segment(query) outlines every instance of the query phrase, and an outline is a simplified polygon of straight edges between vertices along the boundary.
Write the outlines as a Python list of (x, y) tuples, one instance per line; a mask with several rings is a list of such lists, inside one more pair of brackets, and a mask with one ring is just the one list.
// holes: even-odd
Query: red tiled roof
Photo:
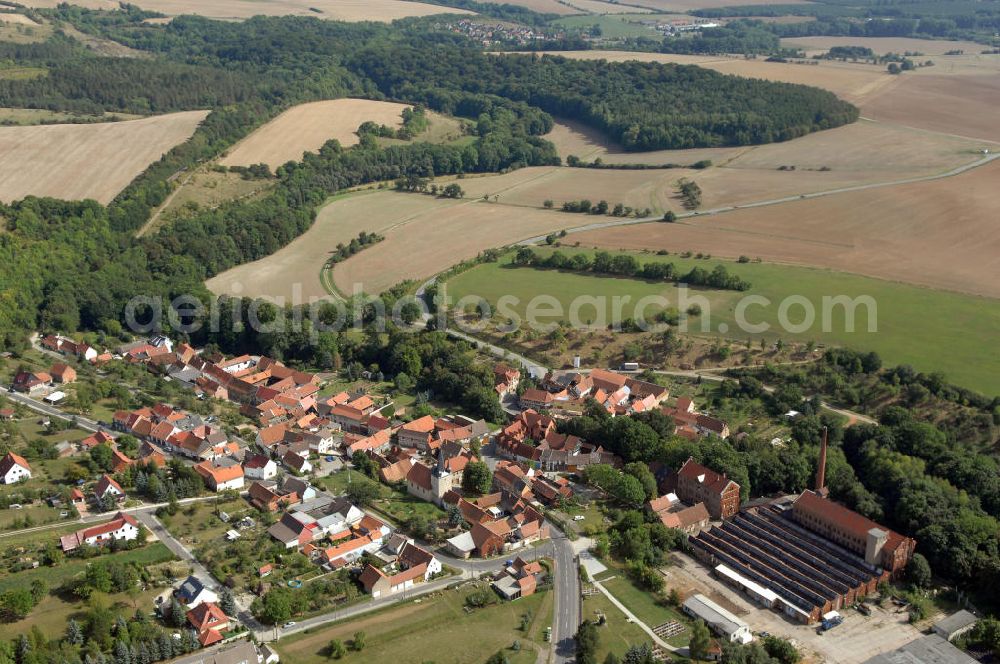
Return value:
[(433, 417), (429, 415), (427, 415), (418, 419), (405, 424), (400, 428), (404, 431), (416, 433), (429, 433), (435, 430), (435, 421)]
[[(718, 473), (698, 463), (689, 458), (679, 470), (677, 475), (698, 481), (703, 485), (715, 491), (722, 492), (733, 480), (726, 477), (726, 475)], [(698, 480), (699, 476), (703, 479)]]
[(4, 476), (16, 465), (22, 466), (30, 471), (31, 468), (28, 462), (22, 457), (12, 452), (8, 452), (0, 462), (0, 476)]
[(412, 483), (428, 491), (432, 489), (431, 474), (431, 468), (421, 463), (415, 463), (407, 475), (407, 481)]
[(805, 490), (795, 501), (792, 508), (796, 511), (805, 511), (826, 521), (840, 530), (850, 534), (861, 541), (865, 542), (871, 529), (878, 529), (888, 533), (884, 550), (892, 552), (905, 540), (903, 536), (831, 500), (822, 497), (809, 490)]

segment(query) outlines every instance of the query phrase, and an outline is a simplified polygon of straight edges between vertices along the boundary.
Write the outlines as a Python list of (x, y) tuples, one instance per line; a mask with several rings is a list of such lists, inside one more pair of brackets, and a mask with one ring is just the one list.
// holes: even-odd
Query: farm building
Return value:
[(924, 663), (943, 664), (976, 664), (977, 661), (938, 635), (933, 634), (921, 637), (893, 651), (877, 655), (867, 660), (862, 664), (920, 664)]
[(749, 643), (753, 638), (749, 625), (733, 614), (701, 594), (695, 594), (686, 600), (683, 605), (684, 611), (693, 617), (702, 620), (715, 632), (730, 642)]

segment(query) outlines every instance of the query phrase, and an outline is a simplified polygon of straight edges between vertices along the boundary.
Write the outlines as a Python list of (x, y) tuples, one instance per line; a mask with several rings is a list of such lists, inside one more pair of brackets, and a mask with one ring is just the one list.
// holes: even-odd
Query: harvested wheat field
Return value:
[(707, 159), (716, 164), (722, 163), (748, 149), (743, 147), (729, 148), (703, 148), (684, 150), (664, 150), (641, 152), (627, 152), (617, 143), (606, 138), (598, 131), (577, 122), (566, 120), (559, 120), (554, 124), (553, 129), (543, 137), (554, 144), (560, 157), (564, 160), (572, 155), (589, 162), (599, 158), (606, 164), (688, 165)]
[(269, 298), (290, 297), (296, 292), (303, 298), (328, 296), (320, 280), (321, 269), (338, 243), (347, 243), (362, 231), (382, 233), (386, 239), (336, 266), (334, 276), (337, 287), (344, 293), (352, 293), (357, 282), (365, 292), (379, 292), (407, 278), (428, 277), (483, 250), (577, 225), (577, 217), (553, 211), (529, 210), (471, 200), (440, 199), (427, 195), (383, 191), (352, 194), (334, 201), (320, 211), (316, 223), (304, 234), (282, 249), (267, 258), (226, 271), (207, 282), (208, 288), (218, 294), (226, 293)]
[(255, 131), (234, 147), (219, 163), (229, 166), (248, 166), (259, 163), (266, 163), (273, 169), (289, 161), (301, 161), (304, 152), (316, 152), (329, 140), (336, 139), (345, 147), (357, 144), (359, 139), (355, 132), (363, 122), (368, 121), (398, 127), (402, 125), (401, 112), (409, 106), (403, 104), (359, 99), (337, 99), (303, 104), (293, 107)]
[(586, 13), (599, 15), (616, 14), (628, 14), (651, 13), (653, 10), (644, 7), (606, 2), (599, 0), (564, 0), (565, 3)]
[[(680, 13), (698, 9), (712, 9), (722, 7), (775, 4), (775, 0), (649, 0), (635, 1), (639, 4), (659, 12), (676, 12)], [(807, 0), (796, 1), (795, 4), (813, 4)]]
[(611, 62), (638, 61), (701, 66), (725, 74), (812, 86), (828, 90), (852, 103), (859, 103), (896, 79), (879, 66), (828, 61), (811, 64), (769, 62), (734, 56), (707, 56), (594, 50), (590, 51), (565, 51), (551, 54), (570, 58), (591, 60), (604, 59)]
[(692, 219), (676, 224), (652, 223), (583, 232), (570, 237), (586, 246), (616, 248), (705, 252), (724, 257), (745, 255), (771, 261), (828, 268), (929, 287), (1000, 298), (1000, 223), (1000, 201), (995, 190), (1000, 178), (1000, 159), (987, 165), (952, 178), (852, 192)]
[(8, 202), (30, 195), (55, 197), (72, 200), (91, 198), (106, 204), (151, 164), (172, 148), (188, 139), (208, 113), (204, 111), (190, 111), (135, 120), (113, 123), (56, 125), (0, 128), (0, 200)]
[(786, 142), (755, 146), (638, 152), (627, 152), (612, 141), (608, 141), (597, 131), (572, 121), (559, 121), (545, 138), (553, 143), (562, 159), (574, 155), (586, 161), (600, 159), (606, 164), (690, 165), (702, 160), (709, 160), (717, 167), (769, 170), (792, 166), (799, 170), (831, 169), (838, 172), (869, 173), (875, 182), (943, 172), (978, 159), (979, 151), (989, 144), (905, 127), (893, 124), (862, 120), (850, 125), (815, 133)]
[(569, 15), (578, 14), (581, 12), (573, 8), (556, 0), (481, 0), (488, 4), (510, 4), (527, 8), (536, 12), (563, 15)]
[(971, 54), (979, 53), (988, 48), (983, 45), (968, 41), (928, 40), (914, 38), (890, 37), (813, 36), (808, 37), (785, 38), (781, 40), (782, 46), (788, 48), (801, 48), (808, 56), (825, 53), (834, 46), (854, 46), (871, 48), (876, 54), (896, 53), (901, 54), (909, 52), (932, 56), (940, 56), (948, 52), (958, 50)]
[(996, 110), (1000, 107), (1000, 73), (981, 75), (927, 75), (901, 76), (883, 93), (875, 96), (861, 106), (863, 116), (889, 122), (894, 122), (933, 131), (954, 134), (976, 139), (1000, 142), (1000, 124)]
[[(171, 16), (192, 14), (218, 19), (240, 20), (259, 15), (275, 16), (294, 15), (309, 16), (330, 20), (353, 21), (376, 21), (387, 22), (400, 18), (448, 13), (472, 14), (468, 11), (429, 4), (399, 0), (170, 0), (137, 0), (133, 3), (146, 10), (155, 11)], [(70, 3), (92, 9), (118, 9), (119, 3), (115, 0), (72, 0)], [(21, 0), (26, 6), (51, 8), (66, 0)]]
[[(499, 204), (523, 208), (541, 208), (546, 200), (552, 200), (557, 209), (565, 202), (586, 199), (594, 203), (604, 199), (612, 206), (617, 203), (639, 209), (650, 208), (654, 214), (662, 214), (665, 210), (684, 211), (676, 196), (679, 181), (683, 178), (697, 182), (702, 190), (702, 209), (706, 210), (826, 191), (847, 187), (902, 179), (895, 173), (874, 173), (870, 171), (832, 170), (827, 171), (799, 169), (789, 170), (741, 168), (615, 170), (559, 167), (529, 167), (501, 175), (467, 178), (460, 183), (468, 198), (496, 197)], [(933, 174), (946, 169), (938, 169), (924, 174)], [(912, 174), (901, 170), (900, 176)], [(587, 222), (579, 221), (572, 225), (581, 225)]]
[(4, 23), (22, 25), (32, 27), (38, 27), (40, 24), (36, 22), (27, 16), (22, 14), (0, 12), (0, 23)]

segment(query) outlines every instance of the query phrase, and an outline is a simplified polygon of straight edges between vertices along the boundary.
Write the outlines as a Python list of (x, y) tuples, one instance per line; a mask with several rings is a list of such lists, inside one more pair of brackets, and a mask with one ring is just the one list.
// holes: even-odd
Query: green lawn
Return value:
[(404, 523), (413, 516), (420, 516), (428, 519), (439, 520), (446, 516), (445, 511), (435, 505), (405, 493), (393, 492), (389, 498), (376, 501), (375, 507), (399, 523)]
[(651, 628), (672, 620), (687, 621), (676, 609), (658, 604), (653, 595), (646, 591), (636, 586), (627, 578), (619, 574), (614, 578), (602, 584), (610, 593), (644, 623)]
[[(635, 254), (642, 263), (653, 261), (673, 262), (678, 272), (684, 273), (696, 265), (710, 271), (718, 264), (753, 284), (748, 293), (692, 288), (688, 297), (703, 296), (702, 315), (692, 320), (689, 331), (740, 340), (780, 337), (878, 352), (888, 365), (909, 364), (924, 372), (942, 371), (950, 382), (989, 394), (1000, 393), (1000, 356), (991, 347), (1000, 326), (1000, 301), (939, 291), (826, 270), (762, 263), (739, 264), (733, 261), (684, 259), (674, 255)], [(653, 295), (665, 297), (670, 306), (687, 309), (679, 299), (679, 289), (669, 283), (512, 267), (507, 257), (499, 263), (481, 265), (448, 281), (448, 293), (453, 302), (467, 295), (479, 296), (494, 305), (502, 295), (513, 295), (520, 300), (508, 308), (523, 318), (528, 300), (539, 293), (553, 296), (561, 304), (562, 314), (537, 320), (548, 323), (568, 318), (569, 302), (580, 296), (604, 297), (603, 314), (611, 320), (612, 296), (629, 296), (633, 299), (620, 310), (623, 317), (633, 317), (637, 298)], [(853, 333), (846, 331), (844, 308), (838, 305), (827, 318), (829, 331), (823, 331), (823, 297), (871, 297), (877, 305), (877, 331), (869, 333), (866, 307), (858, 307)], [(779, 305), (790, 296), (802, 296), (815, 310), (815, 323), (803, 331), (783, 331), (778, 324)], [(738, 330), (734, 307), (746, 295), (762, 296), (770, 301), (764, 306), (753, 304), (745, 310), (745, 319), (752, 324), (768, 324), (770, 329), (760, 334)], [(593, 305), (580, 309), (579, 317), (583, 323), (599, 320)], [(803, 321), (803, 306), (791, 306), (787, 317), (794, 325)], [(589, 250), (562, 248), (567, 255)], [(650, 316), (662, 307), (652, 306), (646, 310)]]
[[(345, 664), (368, 662), (434, 662), (438, 664), (479, 664), (496, 652), (504, 649), (512, 664), (530, 664), (536, 661), (537, 649), (548, 646), (541, 640), (544, 629), (552, 624), (553, 599), (545, 591), (513, 602), (498, 603), (485, 608), (466, 612), (462, 604), (469, 591), (446, 591), (398, 605), (390, 609), (283, 639), (276, 644), (282, 660), (302, 664), (324, 664), (328, 661), (326, 648), (332, 639), (339, 639), (348, 644), (356, 632), (363, 631), (366, 636), (366, 647), (359, 653), (351, 651), (339, 661)], [(521, 616), (530, 611), (533, 619), (525, 633), (520, 630)], [(509, 648), (516, 641), (520, 641), (521, 649), (518, 653)]]
[[(234, 527), (234, 523), (247, 514), (257, 519), (257, 512), (242, 498), (217, 501), (209, 500), (190, 503), (181, 507), (174, 516), (165, 515), (160, 519), (169, 532), (187, 545), (195, 546), (222, 538), (225, 533)], [(230, 515), (230, 523), (223, 522), (218, 516), (218, 512), (225, 512)]]
[(625, 615), (603, 594), (598, 593), (584, 598), (582, 606), (582, 619), (597, 621), (599, 615), (603, 614), (606, 620), (605, 624), (598, 629), (600, 637), (596, 661), (603, 662), (609, 652), (621, 658), (630, 646), (653, 642), (650, 637), (634, 623), (628, 622)]

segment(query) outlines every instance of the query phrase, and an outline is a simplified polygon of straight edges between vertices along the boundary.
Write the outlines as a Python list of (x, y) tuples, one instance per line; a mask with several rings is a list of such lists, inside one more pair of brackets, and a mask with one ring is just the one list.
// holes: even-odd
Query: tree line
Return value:
[(512, 259), (512, 265), (542, 269), (555, 269), (606, 275), (631, 277), (656, 281), (664, 281), (729, 290), (745, 291), (751, 289), (751, 284), (737, 275), (730, 274), (724, 266), (718, 265), (710, 272), (700, 267), (695, 267), (686, 273), (677, 272), (674, 264), (657, 261), (640, 263), (636, 257), (628, 254), (613, 254), (603, 251), (596, 251), (592, 259), (587, 253), (576, 253), (569, 256), (557, 250), (547, 256), (543, 256), (530, 247), (520, 247)]

